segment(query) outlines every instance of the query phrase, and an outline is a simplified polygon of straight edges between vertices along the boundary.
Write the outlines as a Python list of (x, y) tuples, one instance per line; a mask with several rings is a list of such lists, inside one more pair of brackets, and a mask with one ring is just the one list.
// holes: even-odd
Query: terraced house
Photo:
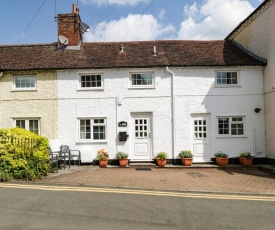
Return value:
[(72, 14), (58, 14), (58, 29), (59, 41), (51, 44), (4, 46), (0, 46), (1, 59), (0, 64), (0, 128), (17, 126), (32, 130), (49, 138), (53, 149), (57, 149), (62, 144), (68, 145), (73, 149), (80, 149), (83, 164), (94, 162), (98, 149), (105, 148), (113, 160), (118, 151), (128, 152), (131, 161), (152, 161), (156, 152), (167, 151), (170, 158), (175, 164), (181, 150), (192, 149), (195, 162), (209, 162), (216, 151), (222, 151), (231, 157), (238, 156), (240, 152), (249, 151), (258, 158), (266, 158), (265, 139), (265, 118), (263, 82), (263, 72), (266, 65), (266, 61), (246, 51), (230, 40), (208, 41), (146, 41), (117, 43), (113, 42), (102, 42), (82, 43), (82, 24), (78, 11), (74, 6)]

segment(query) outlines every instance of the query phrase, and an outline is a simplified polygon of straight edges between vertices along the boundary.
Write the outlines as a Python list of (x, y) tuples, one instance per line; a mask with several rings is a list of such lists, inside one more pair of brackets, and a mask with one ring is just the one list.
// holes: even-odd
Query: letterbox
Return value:
[(127, 141), (128, 136), (127, 133), (128, 132), (119, 132), (119, 141)]

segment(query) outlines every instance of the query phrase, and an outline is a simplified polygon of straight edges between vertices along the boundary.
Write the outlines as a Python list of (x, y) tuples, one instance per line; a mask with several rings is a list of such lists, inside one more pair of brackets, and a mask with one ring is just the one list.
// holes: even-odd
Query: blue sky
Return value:
[(72, 13), (72, 4), (78, 4), (82, 21), (89, 25), (91, 29), (84, 37), (84, 41), (88, 42), (97, 41), (121, 41), (144, 40), (167, 39), (208, 40), (224, 39), (229, 32), (233, 29), (257, 7), (261, 4), (262, 0), (153, 0), (0, 0), (0, 5), (1, 11), (0, 18), (1, 24), (0, 44), (26, 44), (49, 43), (57, 41), (57, 24), (54, 19), (55, 15), (61, 13)]

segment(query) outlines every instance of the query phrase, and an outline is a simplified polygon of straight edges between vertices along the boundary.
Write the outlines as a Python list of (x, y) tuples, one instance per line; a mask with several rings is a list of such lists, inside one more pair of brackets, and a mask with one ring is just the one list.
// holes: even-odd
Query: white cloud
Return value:
[(170, 33), (175, 31), (175, 27), (170, 24), (166, 26), (162, 25), (163, 24), (158, 23), (157, 19), (150, 15), (133, 15), (129, 14), (126, 18), (122, 18), (118, 20), (113, 20), (109, 22), (102, 22), (95, 26), (90, 26), (90, 32), (84, 34), (84, 40), (89, 42), (94, 41), (127, 41), (148, 40), (153, 40), (158, 39)]
[(159, 14), (158, 17), (161, 21), (162, 20), (165, 18), (166, 14), (166, 13), (165, 9), (162, 9)]
[(248, 1), (244, 0), (206, 0), (203, 4), (199, 6), (195, 1), (192, 5), (185, 5), (184, 12), (186, 16), (185, 20), (181, 24), (181, 28), (178, 34), (178, 39), (203, 40), (208, 40), (223, 39), (243, 20), (251, 13), (254, 9)]
[(150, 0), (79, 0), (84, 4), (89, 4), (106, 5), (115, 5), (113, 4), (120, 5), (136, 5), (142, 2), (147, 2)]

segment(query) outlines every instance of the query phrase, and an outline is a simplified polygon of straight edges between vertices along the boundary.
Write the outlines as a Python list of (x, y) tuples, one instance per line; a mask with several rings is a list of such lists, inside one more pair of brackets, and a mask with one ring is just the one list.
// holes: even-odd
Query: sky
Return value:
[(84, 33), (84, 42), (97, 42), (114, 41), (118, 42), (127, 41), (156, 40), (169, 40), (173, 39), (186, 40), (219, 40), (223, 39), (243, 20), (257, 7), (264, 1), (262, 0), (0, 0), (0, 7), (1, 11), (0, 18), (0, 45), (29, 44), (36, 44), (57, 42), (57, 23), (55, 19), (57, 14), (67, 13), (71, 13), (73, 4), (78, 5), (81, 20), (90, 27), (90, 31)]

